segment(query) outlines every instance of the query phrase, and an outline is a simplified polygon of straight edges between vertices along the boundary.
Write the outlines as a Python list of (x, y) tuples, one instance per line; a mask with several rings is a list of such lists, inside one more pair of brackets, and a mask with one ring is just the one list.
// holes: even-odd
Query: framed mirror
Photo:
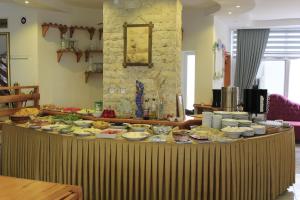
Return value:
[(10, 86), (10, 34), (6, 32), (0, 32), (0, 87), (5, 87)]
[(127, 66), (148, 66), (150, 69), (153, 65), (152, 60), (152, 30), (154, 25), (151, 21), (149, 24), (130, 24), (124, 23), (124, 61), (123, 65), (126, 69)]

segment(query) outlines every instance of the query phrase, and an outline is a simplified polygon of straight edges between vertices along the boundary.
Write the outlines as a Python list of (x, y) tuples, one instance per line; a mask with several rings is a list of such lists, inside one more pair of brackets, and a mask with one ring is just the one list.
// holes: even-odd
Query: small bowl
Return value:
[(93, 116), (97, 118), (101, 117), (102, 113), (98, 112), (96, 112), (92, 114)]
[(232, 139), (236, 139), (240, 138), (240, 137), (242, 133), (243, 132), (228, 132), (224, 131), (225, 136), (226, 136)]
[(13, 116), (10, 116), (11, 121), (15, 123), (20, 124), (27, 123), (30, 119), (30, 117), (28, 116), (17, 116), (11, 115)]
[(80, 127), (84, 128), (88, 128), (92, 126), (93, 121), (87, 120), (77, 120), (79, 121), (74, 121), (74, 124)]

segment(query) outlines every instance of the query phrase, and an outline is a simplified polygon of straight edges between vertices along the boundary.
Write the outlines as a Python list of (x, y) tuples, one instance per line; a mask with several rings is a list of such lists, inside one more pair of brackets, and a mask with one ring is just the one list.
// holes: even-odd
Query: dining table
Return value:
[(53, 199), (62, 200), (82, 200), (82, 191), (80, 186), (65, 185), (61, 184), (45, 182), (33, 180), (24, 179), (16, 178), (12, 177), (0, 176), (0, 199), (3, 200), (32, 200), (36, 199), (41, 200), (55, 200)]
[(294, 128), (281, 129), (276, 132), (256, 137), (242, 138), (229, 142), (210, 142), (186, 144), (179, 144), (173, 141), (160, 143), (145, 141), (128, 141), (124, 139), (99, 139), (92, 137), (79, 137), (43, 131), (24, 127), (10, 123), (5, 123), (2, 128), (2, 175), (72, 185), (78, 185), (82, 187), (84, 200), (103, 199), (142, 200), (176, 199), (243, 200), (274, 200), (295, 183), (295, 143)]

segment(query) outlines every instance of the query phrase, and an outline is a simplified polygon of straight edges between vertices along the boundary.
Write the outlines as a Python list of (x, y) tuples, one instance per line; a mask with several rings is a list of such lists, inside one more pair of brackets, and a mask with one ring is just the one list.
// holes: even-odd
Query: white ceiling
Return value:
[[(193, 9), (205, 10), (207, 14), (213, 14), (218, 16), (232, 27), (240, 27), (267, 26), (271, 24), (275, 26), (300, 25), (300, 0), (182, 0), (185, 7), (192, 7)], [(97, 9), (102, 9), (103, 0), (29, 0), (31, 4), (25, 5), (23, 0), (0, 0), (0, 2), (11, 2), (26, 6), (51, 10), (67, 11), (69, 6), (73, 6)], [(231, 16), (228, 12), (232, 12)], [(238, 4), (239, 8), (236, 7)]]

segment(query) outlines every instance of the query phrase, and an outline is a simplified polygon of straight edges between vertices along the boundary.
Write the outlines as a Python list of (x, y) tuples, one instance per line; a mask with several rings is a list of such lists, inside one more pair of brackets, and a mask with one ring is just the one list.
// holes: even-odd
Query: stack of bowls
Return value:
[(221, 111), (215, 111), (214, 114), (219, 115), (223, 116), (222, 117), (222, 119), (232, 119), (232, 115), (231, 112)]
[(202, 126), (209, 128), (213, 127), (212, 126), (212, 122), (213, 114), (212, 112), (204, 112), (202, 113), (203, 115)]
[(236, 139), (240, 137), (244, 131), (243, 132), (242, 128), (234, 127), (228, 127), (224, 128), (220, 131), (224, 132), (224, 134), (225, 136), (230, 138), (232, 139)]
[(229, 127), (227, 126), (232, 127), (238, 127), (239, 124), (238, 121), (237, 121), (233, 119), (222, 119), (222, 128)]
[(237, 120), (239, 124), (239, 127), (251, 127), (252, 122), (248, 120)]
[(266, 134), (266, 127), (261, 125), (252, 125), (251, 128), (253, 128), (255, 133), (255, 135), (262, 135)]
[(242, 136), (247, 137), (251, 137), (255, 135), (254, 129), (249, 127), (241, 127), (241, 128), (243, 131)]
[(233, 119), (242, 120), (249, 120), (249, 114), (246, 112), (232, 112), (232, 117)]
[(212, 118), (212, 128), (219, 129), (223, 128), (222, 127), (222, 117), (223, 116), (219, 115), (214, 114)]

